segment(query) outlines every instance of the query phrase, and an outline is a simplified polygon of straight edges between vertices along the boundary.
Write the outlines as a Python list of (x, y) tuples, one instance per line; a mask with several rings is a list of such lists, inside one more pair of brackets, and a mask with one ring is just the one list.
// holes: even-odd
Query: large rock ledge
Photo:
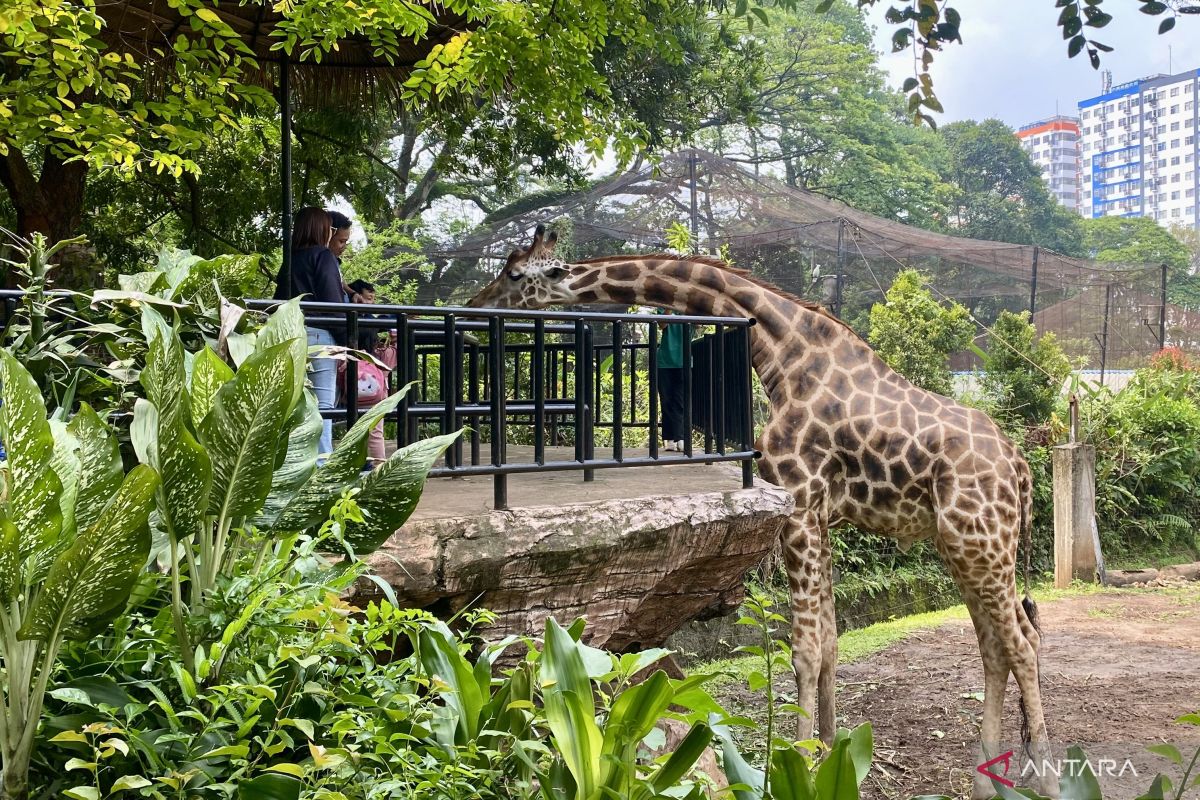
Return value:
[[(392, 585), (401, 603), (452, 613), (468, 605), (490, 609), (499, 616), (489, 635), (537, 633), (549, 615), (565, 623), (584, 615), (588, 620), (587, 639), (592, 645), (619, 651), (662, 645), (668, 636), (689, 621), (731, 612), (743, 599), (743, 576), (770, 551), (794, 505), (789, 493), (761, 481), (752, 489), (599, 501), (552, 507), (531, 507), (467, 516), (410, 521), (368, 560), (373, 571)], [(379, 592), (372, 582), (363, 581), (354, 596), (360, 604)]]

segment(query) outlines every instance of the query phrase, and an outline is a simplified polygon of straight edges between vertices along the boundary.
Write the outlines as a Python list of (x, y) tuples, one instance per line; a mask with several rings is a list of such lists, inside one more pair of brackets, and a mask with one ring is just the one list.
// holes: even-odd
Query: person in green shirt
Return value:
[[(660, 434), (663, 440), (663, 449), (667, 451), (684, 451), (684, 439), (689, 437), (685, 429), (684, 410), (685, 405), (684, 366), (685, 355), (690, 361), (690, 349), (685, 339), (685, 325), (662, 322), (658, 324), (661, 332), (657, 352), (657, 379), (660, 402)], [(660, 308), (659, 314), (673, 313)]]

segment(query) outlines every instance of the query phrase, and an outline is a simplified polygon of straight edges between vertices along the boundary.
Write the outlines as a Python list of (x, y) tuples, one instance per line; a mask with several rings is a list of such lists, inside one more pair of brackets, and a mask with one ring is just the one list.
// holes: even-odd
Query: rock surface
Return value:
[[(374, 572), (392, 585), (401, 603), (451, 613), (468, 606), (487, 608), (499, 615), (489, 635), (538, 633), (549, 615), (566, 624), (582, 615), (589, 621), (585, 638), (594, 646), (620, 651), (660, 646), (672, 632), (691, 620), (731, 612), (743, 598), (743, 576), (770, 551), (794, 505), (788, 492), (761, 482), (751, 489), (601, 501), (553, 507), (520, 508), (478, 515), (410, 521), (368, 560)], [(361, 604), (379, 592), (373, 583), (363, 581), (352, 598)]]

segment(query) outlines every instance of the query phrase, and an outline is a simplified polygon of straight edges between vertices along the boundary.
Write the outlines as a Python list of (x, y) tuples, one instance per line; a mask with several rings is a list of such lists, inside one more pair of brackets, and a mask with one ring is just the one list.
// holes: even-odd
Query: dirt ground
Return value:
[[(1054, 756), (1065, 759), (1068, 745), (1080, 744), (1099, 775), (1106, 800), (1140, 797), (1158, 771), (1177, 779), (1183, 772), (1164, 758), (1146, 751), (1147, 745), (1170, 741), (1190, 757), (1200, 743), (1200, 728), (1173, 723), (1182, 714), (1200, 711), (1200, 583), (1155, 590), (1121, 589), (1039, 603), (1043, 634), (1041, 655), (1043, 696)], [(968, 620), (917, 633), (873, 656), (838, 669), (839, 725), (872, 722), (876, 747), (876, 765), (863, 792), (871, 798), (908, 798), (922, 794), (970, 795), (982, 703), (983, 677), (976, 641)], [(1004, 736), (1019, 742), (1019, 713), (1015, 682), (1011, 678), (1005, 705)], [(1022, 769), (1014, 760), (1009, 776)]]

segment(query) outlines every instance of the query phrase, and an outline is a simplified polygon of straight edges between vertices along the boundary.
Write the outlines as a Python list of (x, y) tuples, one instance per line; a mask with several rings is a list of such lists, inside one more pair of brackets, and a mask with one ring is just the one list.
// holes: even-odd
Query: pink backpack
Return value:
[(376, 365), (365, 361), (360, 361), (357, 366), (357, 401), (359, 407), (370, 407), (387, 398), (388, 391), (388, 385), (386, 373)]

